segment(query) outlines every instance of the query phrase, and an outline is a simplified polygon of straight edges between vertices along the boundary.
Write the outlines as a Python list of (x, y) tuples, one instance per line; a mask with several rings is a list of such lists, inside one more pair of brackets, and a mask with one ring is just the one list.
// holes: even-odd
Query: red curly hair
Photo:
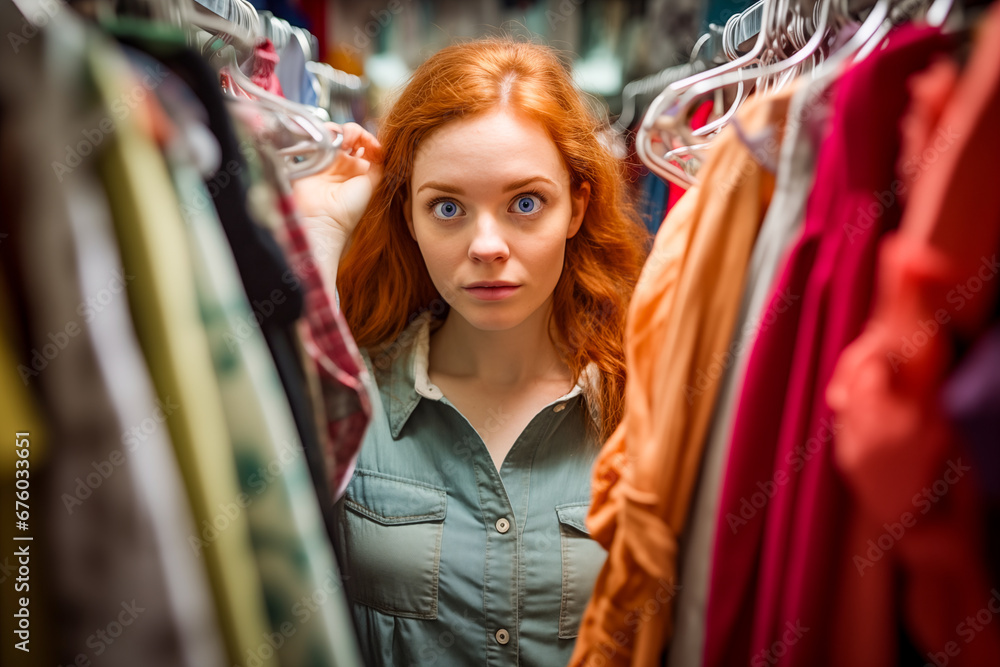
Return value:
[(337, 280), (343, 312), (359, 346), (369, 349), (392, 342), (419, 313), (432, 308), (436, 314), (444, 302), (432, 282), (417, 244), (407, 231), (403, 209), (411, 179), (414, 156), (422, 139), (447, 123), (507, 106), (539, 122), (548, 132), (566, 162), (574, 191), (584, 182), (590, 183), (591, 197), (580, 231), (566, 242), (564, 267), (553, 296), (554, 346), (575, 377), (593, 361), (602, 374), (598, 399), (601, 417), (600, 436), (606, 439), (622, 419), (625, 387), (624, 330), (628, 302), (644, 261), (648, 238), (627, 195), (624, 168), (601, 140), (602, 124), (590, 110), (554, 49), (508, 39), (488, 39), (446, 47), (419, 67), (383, 121), (379, 133), (384, 155), (384, 175), (339, 267)]

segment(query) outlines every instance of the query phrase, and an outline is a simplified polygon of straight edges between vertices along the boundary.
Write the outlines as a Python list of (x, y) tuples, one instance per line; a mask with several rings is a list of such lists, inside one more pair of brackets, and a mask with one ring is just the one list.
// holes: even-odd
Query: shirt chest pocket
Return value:
[(606, 553), (602, 547), (591, 538), (585, 524), (585, 520), (589, 507), (589, 503), (573, 503), (555, 507), (559, 522), (562, 566), (562, 591), (558, 638), (565, 639), (577, 637), (582, 617), (591, 596), (597, 576), (606, 558)]
[(421, 619), (436, 619), (437, 614), (440, 550), (448, 497), (444, 490), (419, 482), (359, 469), (347, 490), (342, 505), (342, 536), (345, 559), (349, 569), (346, 587), (347, 594), (353, 601), (396, 616)]

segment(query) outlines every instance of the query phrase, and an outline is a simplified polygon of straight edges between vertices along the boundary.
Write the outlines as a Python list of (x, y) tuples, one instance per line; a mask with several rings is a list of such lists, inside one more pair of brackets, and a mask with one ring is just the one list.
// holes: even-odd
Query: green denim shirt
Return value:
[(428, 360), (431, 319), (428, 312), (414, 321), (393, 345), (366, 359), (377, 387), (373, 392), (373, 419), (360, 452), (354, 476), (338, 506), (337, 546), (345, 566), (345, 586), (357, 627), (363, 656), (367, 667), (423, 665), (516, 665), (558, 667), (569, 662), (581, 618), (607, 553), (588, 536), (584, 521), (589, 505), (592, 466), (600, 449), (585, 421), (592, 418), (583, 390), (596, 374), (592, 366), (572, 391), (541, 409), (516, 440), (498, 472), (480, 435), (428, 378)]

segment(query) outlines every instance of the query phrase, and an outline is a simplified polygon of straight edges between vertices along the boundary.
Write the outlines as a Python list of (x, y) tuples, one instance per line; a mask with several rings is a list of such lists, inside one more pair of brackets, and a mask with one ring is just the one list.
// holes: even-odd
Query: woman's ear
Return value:
[(412, 210), (412, 203), (408, 187), (407, 192), (403, 202), (403, 214), (411, 237), (416, 241), (416, 237), (413, 223)]
[(571, 220), (566, 238), (572, 238), (579, 230), (581, 226), (589, 203), (591, 191), (590, 182), (584, 181), (571, 196), (572, 204)]

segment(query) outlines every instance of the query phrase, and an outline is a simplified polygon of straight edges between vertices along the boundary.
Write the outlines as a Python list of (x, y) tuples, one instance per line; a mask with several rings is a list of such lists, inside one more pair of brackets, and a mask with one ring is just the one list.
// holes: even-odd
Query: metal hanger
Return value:
[(369, 85), (367, 80), (352, 74), (337, 69), (326, 63), (310, 61), (306, 63), (306, 69), (319, 79), (321, 92), (318, 102), (321, 108), (325, 109), (335, 120), (356, 120), (351, 109), (351, 102), (363, 99)]
[[(792, 5), (786, 0), (777, 0), (764, 9), (758, 41), (758, 55), (753, 63), (744, 58), (744, 67), (736, 68), (717, 68), (707, 73), (712, 75), (685, 87), (684, 91), (674, 91), (669, 114), (655, 116), (651, 113), (644, 119), (640, 138), (637, 142), (637, 151), (650, 168), (663, 177), (687, 188), (695, 183), (690, 156), (704, 158), (703, 152), (711, 145), (703, 139), (720, 130), (735, 113), (738, 107), (750, 92), (756, 90), (762, 94), (779, 88), (795, 78), (808, 63), (818, 61), (822, 54), (820, 47), (831, 39), (841, 21), (833, 19), (834, 0), (819, 0), (805, 14), (800, 4)], [(696, 103), (708, 93), (717, 92), (735, 85), (737, 89), (736, 103), (721, 117), (696, 130), (687, 130), (686, 119)], [(664, 153), (652, 149), (656, 133), (661, 144), (680, 147)], [(731, 37), (726, 52), (735, 53)], [(688, 156), (679, 166), (677, 157)], [(731, 27), (726, 34), (735, 34)]]
[(891, 21), (887, 21), (893, 4), (892, 0), (878, 0), (864, 21), (846, 43), (828, 56), (825, 62), (813, 72), (813, 80), (824, 80), (831, 79), (839, 75), (843, 65), (854, 58), (866, 45), (874, 40), (880, 41), (886, 30), (891, 27)]
[(724, 26), (710, 24), (707, 31), (699, 37), (694, 46), (687, 63), (670, 66), (657, 73), (632, 81), (624, 86), (622, 93), (622, 111), (612, 128), (623, 133), (628, 130), (637, 113), (637, 98), (657, 93), (670, 84), (681, 80), (703, 71), (714, 65), (722, 64), (718, 61), (724, 57)]
[[(708, 139), (724, 125), (751, 91), (763, 94), (776, 90), (807, 71), (812, 79), (827, 81), (839, 75), (845, 64), (862, 60), (874, 51), (897, 23), (922, 8), (904, 0), (878, 0), (872, 5), (866, 0), (860, 0), (861, 7), (851, 7), (848, 0), (817, 0), (808, 11), (794, 0), (766, 0), (760, 15), (760, 30), (753, 48), (746, 54), (739, 54), (737, 41), (746, 37), (735, 17), (726, 25), (723, 35), (723, 50), (733, 61), (667, 86), (650, 107), (640, 126), (636, 141), (636, 153), (651, 170), (665, 180), (688, 188), (696, 182), (695, 171), (712, 144)], [(733, 86), (737, 87), (736, 102), (721, 116), (695, 131), (687, 128), (687, 120), (694, 107), (704, 96)], [(955, 0), (924, 0), (926, 23), (939, 27), (943, 25)], [(854, 22), (855, 12), (871, 9), (848, 41), (831, 52), (827, 49), (844, 26)]]
[(935, 0), (928, 10), (925, 17), (927, 23), (931, 26), (939, 28), (943, 26), (954, 5), (954, 0)]
[[(729, 55), (736, 55), (736, 39), (744, 35), (742, 25), (745, 20), (752, 28), (759, 18), (760, 28), (753, 46), (747, 53), (717, 67), (694, 75), (670, 85), (653, 101), (640, 126), (636, 141), (636, 151), (641, 160), (660, 177), (683, 187), (690, 187), (695, 181), (687, 171), (666, 160), (662, 152), (653, 150), (653, 144), (664, 144), (670, 151), (676, 147), (666, 143), (672, 136), (667, 128), (654, 126), (654, 121), (663, 116), (665, 111), (674, 107), (685, 91), (702, 82), (741, 68), (759, 63), (771, 39), (770, 31), (773, 24), (771, 17), (779, 0), (762, 0), (742, 13), (731, 18), (726, 25), (723, 38), (724, 50)], [(738, 84), (737, 101), (744, 99), (748, 92), (741, 80)], [(667, 130), (661, 135), (660, 130)]]
[[(677, 105), (682, 108), (689, 108), (702, 96), (710, 92), (743, 82), (748, 78), (752, 78), (759, 82), (780, 79), (782, 84), (791, 78), (781, 76), (785, 73), (794, 74), (798, 67), (816, 56), (822, 44), (830, 39), (831, 33), (831, 6), (834, 0), (819, 0), (817, 4), (820, 13), (817, 24), (809, 40), (800, 48), (787, 57), (772, 64), (751, 69), (747, 68), (726, 74), (695, 85), (688, 89)], [(708, 126), (692, 131), (692, 136), (705, 136), (717, 128)], [(754, 88), (760, 88), (759, 84), (755, 84)]]
[(203, 47), (203, 52), (216, 69), (228, 76), (237, 89), (228, 91), (230, 102), (251, 105), (271, 121), (270, 127), (279, 126), (283, 131), (270, 133), (270, 136), (286, 139), (282, 145), (277, 146), (277, 151), (285, 160), (289, 179), (299, 178), (320, 172), (331, 164), (343, 139), (342, 133), (334, 136), (309, 107), (292, 102), (256, 86), (240, 69), (236, 47), (242, 47), (242, 52), (252, 55), (257, 35), (247, 33), (243, 27), (211, 14), (206, 10), (200, 11), (190, 1), (184, 10), (188, 24), (209, 31), (210, 35)]
[[(277, 153), (285, 158), (288, 178), (295, 179), (314, 174), (324, 170), (333, 161), (344, 137), (338, 132), (334, 137), (328, 127), (319, 120), (310, 107), (298, 104), (272, 94), (252, 83), (240, 69), (232, 46), (223, 46), (208, 58), (218, 69), (227, 73), (238, 87), (239, 91), (230, 91), (228, 102), (254, 106), (263, 113), (270, 114), (286, 132), (279, 135), (272, 132), (271, 137), (278, 136), (298, 137), (298, 141), (277, 146)], [(249, 96), (240, 96), (240, 91)]]

